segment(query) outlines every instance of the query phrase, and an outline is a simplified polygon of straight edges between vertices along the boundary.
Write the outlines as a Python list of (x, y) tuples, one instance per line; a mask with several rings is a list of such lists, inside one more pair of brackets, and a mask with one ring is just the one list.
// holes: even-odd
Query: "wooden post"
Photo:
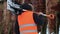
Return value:
[[(47, 20), (47, 25), (46, 34), (50, 34), (49, 27), (49, 22), (50, 24), (49, 19), (47, 19), (48, 21)], [(49, 14), (48, 10), (49, 12), (48, 7), (48, 1), (50, 0), (46, 0), (46, 14)]]
[[(56, 19), (52, 21), (52, 20), (50, 20), (50, 26), (49, 27), (50, 27), (50, 30), (52, 30), (50, 31), (51, 33), (55, 31), (55, 34), (59, 34), (57, 32), (58, 27), (57, 27), (57, 22), (56, 22)], [(52, 6), (56, 5), (57, 2), (58, 2), (58, 0), (51, 0), (49, 1), (48, 6), (47, 6), (49, 10), (48, 11), (50, 11), (50, 13), (52, 13), (55, 14), (56, 12), (52, 10), (51, 9)], [(53, 25), (53, 27), (51, 25)], [(53, 28), (51, 29), (51, 27)], [(55, 23), (53, 24), (53, 23)], [(54, 22), (53, 22), (54, 21)]]

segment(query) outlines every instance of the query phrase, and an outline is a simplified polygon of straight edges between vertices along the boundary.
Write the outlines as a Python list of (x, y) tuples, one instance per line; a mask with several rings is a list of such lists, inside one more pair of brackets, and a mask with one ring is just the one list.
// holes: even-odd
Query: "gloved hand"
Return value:
[(55, 18), (54, 14), (50, 14), (46, 16), (48, 17), (46, 18), (53, 19)]

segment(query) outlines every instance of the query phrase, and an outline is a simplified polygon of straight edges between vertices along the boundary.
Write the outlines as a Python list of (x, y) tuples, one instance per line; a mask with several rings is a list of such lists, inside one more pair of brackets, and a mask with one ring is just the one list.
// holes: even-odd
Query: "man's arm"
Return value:
[(54, 14), (48, 14), (50, 15), (44, 14), (41, 12), (39, 13), (37, 14), (40, 15), (41, 15), (46, 17), (50, 19), (54, 19), (55, 15), (54, 17)]

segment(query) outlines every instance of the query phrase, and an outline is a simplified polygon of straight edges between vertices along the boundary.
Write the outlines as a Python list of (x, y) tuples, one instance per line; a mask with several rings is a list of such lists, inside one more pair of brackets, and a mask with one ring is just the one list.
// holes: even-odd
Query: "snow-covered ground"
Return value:
[(38, 33), (41, 34), (41, 32)]
[(48, 26), (50, 25), (47, 25), (46, 32), (46, 34), (50, 34)]
[(59, 28), (59, 34), (60, 34), (60, 26)]
[[(47, 27), (47, 29), (46, 29), (46, 34), (49, 34), (50, 33), (49, 31), (49, 28)], [(60, 34), (60, 26), (59, 26), (59, 34)], [(54, 34), (54, 32), (51, 33), (51, 34)], [(41, 32), (38, 33), (41, 34)], [(48, 25), (47, 25), (48, 26)]]

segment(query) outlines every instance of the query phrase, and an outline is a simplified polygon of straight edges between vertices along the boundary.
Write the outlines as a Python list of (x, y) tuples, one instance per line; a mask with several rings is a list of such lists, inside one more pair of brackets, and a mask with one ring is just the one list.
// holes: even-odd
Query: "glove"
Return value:
[(55, 15), (54, 17), (54, 14), (50, 14), (46, 16), (50, 19), (54, 19)]

